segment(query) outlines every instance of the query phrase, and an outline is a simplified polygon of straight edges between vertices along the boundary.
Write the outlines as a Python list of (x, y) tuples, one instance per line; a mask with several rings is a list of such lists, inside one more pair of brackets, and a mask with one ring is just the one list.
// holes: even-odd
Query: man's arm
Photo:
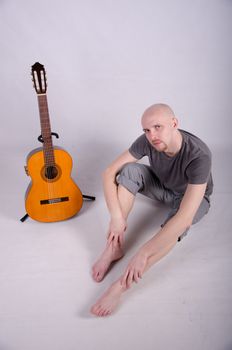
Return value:
[(111, 164), (106, 169), (103, 174), (103, 185), (106, 202), (111, 218), (109, 230), (109, 235), (113, 240), (113, 237), (118, 237), (120, 241), (122, 239), (122, 235), (126, 228), (126, 218), (123, 217), (123, 215), (118, 198), (117, 191), (116, 176), (120, 169), (127, 163), (137, 162), (138, 160), (130, 154), (128, 150), (123, 153)]
[(138, 280), (147, 269), (148, 265), (151, 266), (149, 259), (154, 264), (169, 252), (173, 248), (177, 241), (179, 236), (188, 228), (189, 228), (205, 194), (206, 184), (195, 185), (189, 184), (183, 197), (178, 211), (165, 225), (159, 232), (140, 248), (137, 254), (131, 260), (122, 278), (122, 284), (124, 284), (128, 289), (133, 281), (138, 282)]

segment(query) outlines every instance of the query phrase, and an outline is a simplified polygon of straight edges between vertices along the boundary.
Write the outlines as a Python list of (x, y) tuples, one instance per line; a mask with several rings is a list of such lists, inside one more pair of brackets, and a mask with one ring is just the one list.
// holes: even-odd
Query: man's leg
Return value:
[[(156, 199), (164, 202), (170, 205), (173, 201), (173, 194), (168, 190), (164, 189), (150, 167), (146, 165), (135, 163), (129, 163), (123, 167), (117, 179), (118, 185), (118, 198), (125, 220), (127, 218), (133, 206), (135, 196), (138, 192), (152, 199)], [(107, 244), (102, 254), (93, 267), (92, 272), (93, 279), (98, 282), (102, 280), (110, 267), (111, 263), (119, 259), (123, 256), (123, 247), (113, 242), (114, 244)]]
[[(117, 242), (111, 242), (110, 244), (106, 244), (106, 246), (103, 252), (100, 257), (94, 265), (92, 270), (92, 274), (93, 278), (96, 282), (100, 282), (104, 277), (108, 270), (112, 262), (119, 260), (124, 254), (123, 251), (123, 247)], [(124, 218), (127, 219), (128, 216), (133, 206), (135, 196), (124, 187), (122, 185), (118, 185), (118, 198)]]

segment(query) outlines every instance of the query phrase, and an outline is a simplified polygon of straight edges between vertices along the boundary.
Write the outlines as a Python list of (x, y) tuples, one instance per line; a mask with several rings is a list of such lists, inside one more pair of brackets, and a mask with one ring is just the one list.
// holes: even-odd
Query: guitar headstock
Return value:
[(46, 77), (46, 73), (43, 65), (38, 62), (36, 62), (32, 67), (32, 72), (31, 72), (35, 90), (37, 94), (45, 94), (47, 89)]

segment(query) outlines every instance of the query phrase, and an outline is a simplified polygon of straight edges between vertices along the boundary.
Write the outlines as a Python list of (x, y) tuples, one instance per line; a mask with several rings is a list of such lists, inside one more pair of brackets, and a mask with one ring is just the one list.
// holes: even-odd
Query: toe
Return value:
[(97, 315), (98, 315), (98, 305), (93, 305), (90, 310), (92, 314)]

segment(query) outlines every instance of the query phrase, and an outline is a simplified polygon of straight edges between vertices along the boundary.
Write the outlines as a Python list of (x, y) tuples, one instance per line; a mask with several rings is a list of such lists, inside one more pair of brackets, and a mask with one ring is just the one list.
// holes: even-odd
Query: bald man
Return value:
[[(178, 128), (178, 121), (170, 107), (164, 104), (156, 104), (151, 106), (144, 112), (141, 122), (144, 133), (121, 155), (105, 170), (103, 177), (105, 199), (110, 213), (110, 220), (106, 246), (102, 254), (93, 267), (93, 279), (97, 282), (102, 281), (112, 263), (123, 257), (124, 253), (123, 249), (124, 237), (127, 226), (127, 218), (133, 206), (135, 197), (138, 192), (150, 198), (164, 202), (170, 208), (166, 220), (162, 223), (161, 228), (149, 241), (144, 244), (132, 258), (123, 274), (110, 287), (98, 301), (92, 306), (91, 311), (96, 316), (106, 316), (112, 313), (118, 304), (122, 293), (129, 289), (133, 283), (137, 283), (148, 269), (168, 253), (186, 234), (191, 225), (197, 222), (208, 212), (210, 205), (210, 198), (213, 188), (211, 172), (211, 153), (205, 143), (192, 134)], [(150, 166), (137, 163), (144, 155), (148, 157)]]

